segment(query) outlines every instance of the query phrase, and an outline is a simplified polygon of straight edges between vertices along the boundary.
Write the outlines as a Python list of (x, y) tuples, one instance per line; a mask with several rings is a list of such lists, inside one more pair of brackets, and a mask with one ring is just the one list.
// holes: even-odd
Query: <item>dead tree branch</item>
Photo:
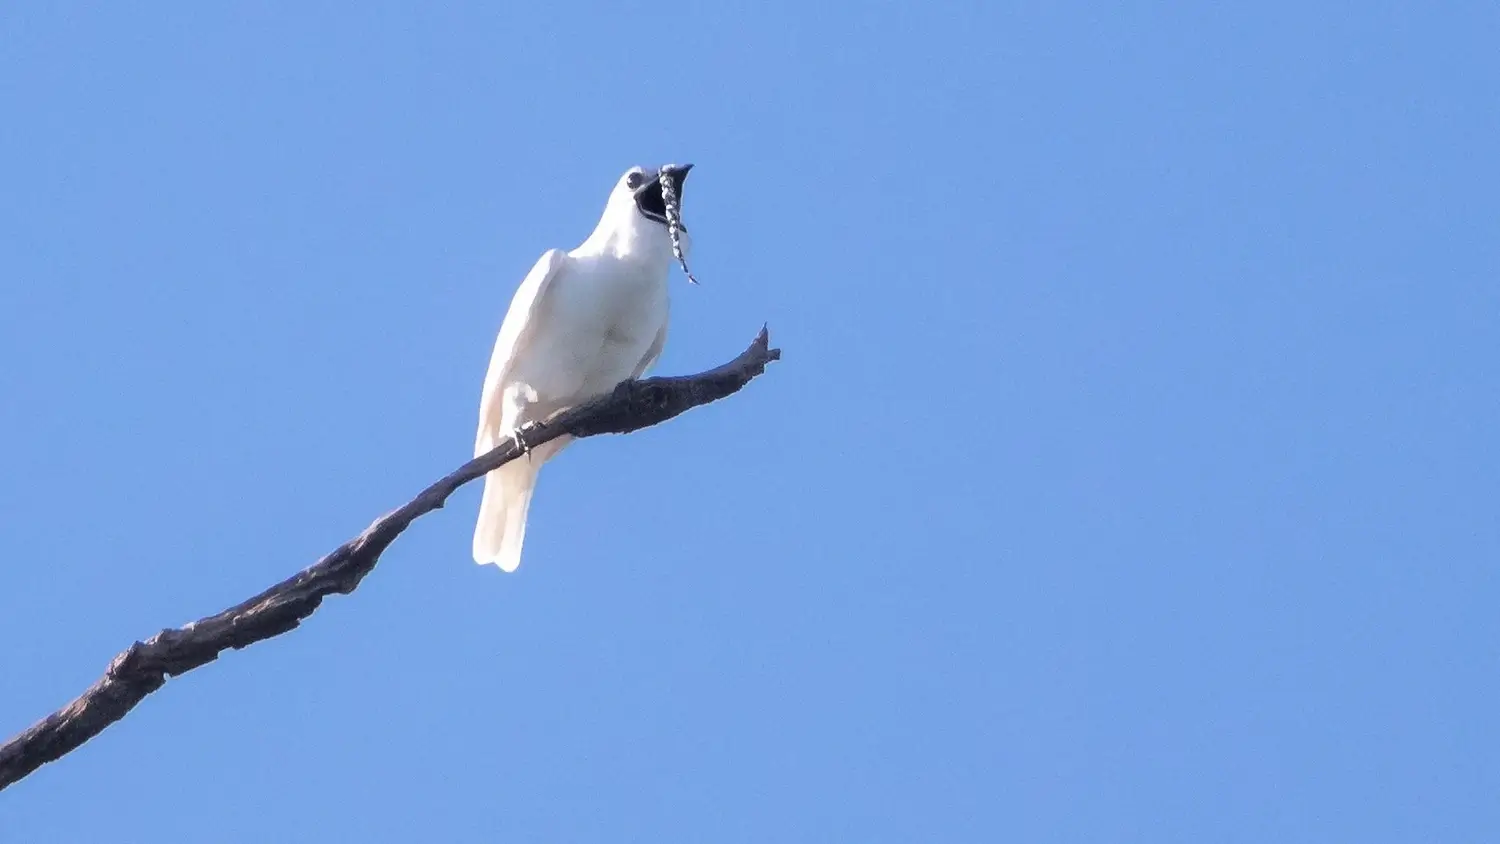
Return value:
[[(310, 567), (235, 606), (179, 628), (165, 630), (145, 642), (136, 642), (111, 662), (102, 678), (75, 700), (0, 746), (0, 790), (77, 748), (119, 719), (168, 680), (215, 660), (225, 649), (239, 649), (290, 631), (313, 613), (328, 594), (350, 594), (374, 567), (383, 551), (417, 518), (442, 507), (455, 489), (518, 457), (524, 452), (512, 441), (474, 459), (421, 492), (414, 500), (376, 520), (370, 527)], [(624, 382), (611, 393), (562, 414), (544, 426), (528, 429), (523, 438), (533, 448), (566, 433), (579, 438), (609, 433), (626, 433), (664, 422), (689, 409), (727, 397), (761, 374), (768, 363), (779, 359), (780, 351), (769, 347), (767, 330), (763, 329), (748, 349), (731, 362), (694, 376), (653, 378)]]

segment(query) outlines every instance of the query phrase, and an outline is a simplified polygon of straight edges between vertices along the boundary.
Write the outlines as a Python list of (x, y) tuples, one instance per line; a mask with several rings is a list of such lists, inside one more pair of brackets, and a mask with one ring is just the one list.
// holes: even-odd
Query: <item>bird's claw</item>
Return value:
[(516, 445), (526, 457), (529, 462), (531, 459), (531, 447), (526, 440), (526, 429), (530, 428), (539, 427), (534, 423), (519, 426), (512, 432), (512, 437)]

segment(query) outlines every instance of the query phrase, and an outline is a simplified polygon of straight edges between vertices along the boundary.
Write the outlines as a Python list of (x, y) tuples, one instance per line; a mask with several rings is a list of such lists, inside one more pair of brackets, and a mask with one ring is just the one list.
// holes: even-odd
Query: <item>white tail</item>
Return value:
[(529, 456), (523, 456), (487, 474), (473, 541), (473, 555), (477, 564), (495, 563), (504, 572), (514, 572), (519, 564), (525, 536), (529, 507), (542, 465), (565, 447), (572, 438), (565, 436), (533, 449)]

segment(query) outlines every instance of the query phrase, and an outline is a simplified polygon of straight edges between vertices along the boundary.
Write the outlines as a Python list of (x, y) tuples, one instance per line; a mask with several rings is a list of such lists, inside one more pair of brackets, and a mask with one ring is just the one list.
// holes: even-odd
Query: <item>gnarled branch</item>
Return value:
[[(179, 628), (165, 630), (143, 643), (138, 641), (111, 661), (103, 677), (78, 698), (0, 746), (0, 790), (47, 763), (61, 758), (120, 719), (171, 676), (177, 676), (212, 661), (228, 648), (238, 649), (292, 630), (315, 611), (327, 595), (351, 593), (376, 564), (384, 550), (417, 518), (442, 507), (455, 489), (522, 455), (522, 449), (514, 440), (472, 460), (423, 491), (410, 502), (380, 518), (362, 532), (308, 568), (240, 604)], [(625, 381), (611, 393), (563, 413), (545, 425), (528, 428), (523, 436), (528, 447), (535, 447), (565, 434), (582, 437), (608, 433), (626, 433), (661, 423), (685, 411), (731, 395), (764, 371), (766, 364), (780, 358), (780, 351), (770, 347), (764, 327), (753, 343), (733, 361), (698, 375)]]

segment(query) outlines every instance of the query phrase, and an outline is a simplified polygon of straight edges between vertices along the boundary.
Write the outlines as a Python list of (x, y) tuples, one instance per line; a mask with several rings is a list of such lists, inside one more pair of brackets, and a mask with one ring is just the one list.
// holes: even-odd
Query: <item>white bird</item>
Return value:
[[(542, 422), (561, 411), (611, 390), (623, 380), (639, 377), (655, 363), (665, 344), (669, 313), (667, 280), (674, 258), (661, 182), (666, 179), (678, 198), (691, 165), (667, 166), (654, 170), (634, 166), (619, 179), (592, 234), (573, 251), (547, 250), (520, 284), (502, 324), (483, 386), (474, 456), (488, 452), (530, 423)], [(534, 448), (529, 455), (487, 473), (473, 541), (473, 557), (478, 564), (495, 563), (502, 571), (513, 572), (519, 565), (530, 503), (541, 466), (573, 440), (566, 435)], [(681, 228), (681, 249), (688, 249), (686, 230)]]

